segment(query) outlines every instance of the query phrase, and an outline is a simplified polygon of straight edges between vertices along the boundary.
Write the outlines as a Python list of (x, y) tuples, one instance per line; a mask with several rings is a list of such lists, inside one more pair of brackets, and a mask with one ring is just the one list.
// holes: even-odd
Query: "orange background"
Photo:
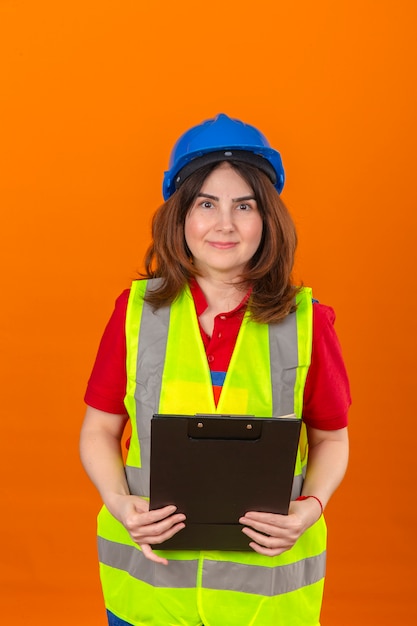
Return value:
[(1, 373), (2, 388), (0, 582), (2, 622), (12, 624), (99, 626), (105, 623), (95, 557), (95, 516), (100, 501), (78, 461), (77, 438), (84, 410), (83, 394), (101, 334), (116, 297), (135, 275), (148, 242), (151, 214), (161, 201), (161, 181), (173, 141), (189, 126), (222, 111), (260, 127), (282, 154), (288, 180), (283, 195), (297, 222), (300, 242), (295, 276), (313, 287), (317, 298), (336, 307), (338, 331), (350, 373), (354, 403), (351, 413), (351, 464), (345, 482), (328, 507), (329, 562), (322, 626), (416, 624), (416, 494), (412, 456), (416, 433), (414, 409), (416, 334), (415, 330), (417, 81), (416, 1), (359, 0), (282, 2), (267, 0), (256, 4), (234, 0), (162, 2), (93, 0), (51, 1), (0, 0), (1, 256)]

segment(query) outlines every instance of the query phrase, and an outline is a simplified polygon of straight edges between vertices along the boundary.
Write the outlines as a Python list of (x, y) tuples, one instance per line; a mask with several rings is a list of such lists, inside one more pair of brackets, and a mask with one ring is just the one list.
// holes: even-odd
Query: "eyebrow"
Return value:
[[(251, 200), (255, 200), (255, 197), (251, 195), (247, 195), (249, 196), (244, 196), (232, 199), (233, 202), (239, 202)], [(199, 192), (198, 197), (202, 197), (210, 199), (217, 201), (219, 201), (219, 197), (206, 193), (200, 193)]]

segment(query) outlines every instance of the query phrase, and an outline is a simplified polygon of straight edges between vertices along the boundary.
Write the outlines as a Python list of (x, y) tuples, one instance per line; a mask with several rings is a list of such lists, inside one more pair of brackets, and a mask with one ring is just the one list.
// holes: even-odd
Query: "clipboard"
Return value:
[(293, 416), (262, 418), (251, 416), (215, 415), (167, 415), (155, 414), (151, 421), (150, 498), (150, 508), (154, 509), (173, 504), (177, 507), (177, 511), (186, 514), (185, 528), (163, 543), (154, 547), (166, 550), (249, 550), (249, 538), (241, 531), (242, 527), (237, 520), (249, 510), (284, 514), (288, 514), (301, 424), (301, 420)]

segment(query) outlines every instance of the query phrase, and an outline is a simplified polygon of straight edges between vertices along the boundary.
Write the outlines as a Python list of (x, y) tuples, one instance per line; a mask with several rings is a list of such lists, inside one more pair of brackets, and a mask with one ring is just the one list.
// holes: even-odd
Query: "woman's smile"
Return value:
[(212, 241), (208, 241), (209, 245), (219, 249), (228, 249), (233, 248), (239, 244), (236, 242), (228, 242)]

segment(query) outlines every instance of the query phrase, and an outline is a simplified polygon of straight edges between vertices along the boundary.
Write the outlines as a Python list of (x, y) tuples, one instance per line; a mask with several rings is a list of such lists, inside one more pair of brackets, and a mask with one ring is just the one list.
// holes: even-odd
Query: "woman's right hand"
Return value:
[(149, 503), (141, 497), (129, 495), (115, 495), (112, 499), (111, 505), (108, 507), (111, 513), (121, 522), (128, 532), (133, 541), (139, 545), (145, 557), (154, 562), (166, 565), (169, 564), (167, 560), (157, 555), (152, 549), (150, 544), (159, 544), (170, 538), (185, 527), (184, 521), (186, 516), (181, 513), (175, 513), (176, 507), (171, 505), (155, 510), (149, 510)]

